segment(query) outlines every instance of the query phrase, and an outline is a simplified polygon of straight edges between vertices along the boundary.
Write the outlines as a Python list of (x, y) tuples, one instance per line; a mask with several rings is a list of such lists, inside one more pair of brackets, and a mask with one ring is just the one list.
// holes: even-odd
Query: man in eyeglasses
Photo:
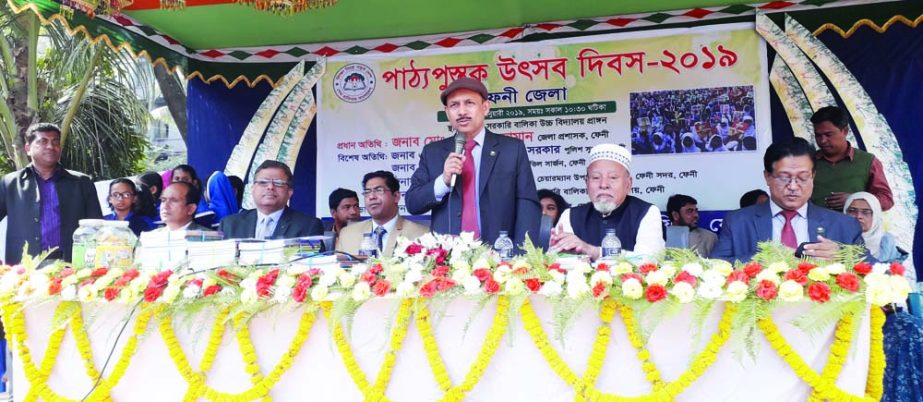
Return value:
[(337, 239), (336, 250), (353, 254), (357, 254), (364, 234), (372, 233), (380, 252), (381, 256), (390, 257), (393, 253), (398, 238), (403, 237), (412, 240), (430, 231), (427, 227), (400, 217), (398, 206), (401, 196), (399, 182), (392, 172), (384, 171), (375, 171), (365, 175), (363, 179), (363, 195), (365, 207), (372, 219), (344, 227)]
[(805, 139), (796, 138), (789, 143), (774, 143), (768, 147), (764, 156), (764, 176), (770, 191), (770, 202), (751, 206), (728, 213), (724, 220), (717, 243), (710, 254), (710, 258), (719, 258), (729, 261), (749, 261), (757, 251), (757, 243), (770, 240), (781, 243), (794, 250), (801, 248), (804, 256), (829, 260), (835, 256), (841, 244), (862, 244), (861, 228), (856, 220), (843, 214), (809, 203), (813, 191), (815, 170), (814, 159), (815, 149)]
[(90, 178), (82, 173), (65, 169), (60, 163), (62, 152), (61, 131), (55, 124), (39, 123), (29, 127), (26, 132), (24, 148), (32, 162), (24, 168), (6, 175), (0, 182), (0, 219), (8, 217), (5, 252), (5, 262), (12, 265), (21, 261), (24, 244), (28, 244), (28, 254), (35, 256), (44, 250), (56, 249), (49, 257), (71, 260), (72, 236), (78, 225), (80, 219), (98, 219), (102, 217), (100, 205), (95, 188)]
[(224, 233), (225, 238), (279, 239), (318, 235), (323, 235), (323, 226), (321, 221), (315, 217), (308, 216), (286, 206), (293, 193), (291, 169), (285, 164), (274, 160), (266, 160), (257, 168), (252, 185), (252, 197), (257, 209), (245, 211), (225, 217), (220, 224), (219, 230)]

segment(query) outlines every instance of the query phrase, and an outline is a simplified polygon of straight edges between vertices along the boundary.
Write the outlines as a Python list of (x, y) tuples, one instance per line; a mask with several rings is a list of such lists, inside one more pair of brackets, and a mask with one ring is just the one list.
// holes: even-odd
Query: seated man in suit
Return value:
[(187, 182), (173, 182), (163, 190), (160, 200), (161, 202), (160, 215), (161, 219), (165, 226), (155, 230), (158, 231), (201, 230), (212, 230), (193, 222), (200, 199), (200, 195), (198, 189), (193, 185)]
[(561, 216), (550, 240), (551, 250), (581, 254), (585, 254), (594, 260), (601, 256), (600, 246), (608, 228), (614, 229), (622, 245), (622, 249), (649, 256), (658, 255), (665, 247), (660, 210), (656, 206), (629, 195), (633, 181), (630, 173), (631, 153), (624, 147), (614, 144), (600, 144), (591, 149), (586, 179), (587, 192), (591, 202), (567, 209)]
[[(769, 188), (770, 202), (751, 206), (728, 213), (724, 219), (717, 243), (709, 256), (730, 261), (750, 261), (757, 250), (757, 243), (770, 240), (779, 242), (795, 250), (804, 242), (803, 252), (805, 256), (822, 259), (831, 259), (836, 255), (840, 244), (862, 244), (862, 232), (859, 223), (854, 218), (809, 203), (813, 189), (815, 168), (814, 161), (815, 149), (805, 139), (796, 138), (789, 143), (774, 143), (768, 147), (764, 156), (764, 177)], [(820, 227), (824, 228), (824, 236), (817, 233)]]
[(357, 254), (364, 234), (372, 232), (377, 241), (381, 256), (388, 257), (392, 255), (398, 237), (404, 237), (412, 240), (428, 232), (429, 228), (401, 217), (398, 213), (398, 206), (401, 196), (399, 183), (393, 173), (385, 171), (377, 171), (366, 174), (363, 179), (363, 189), (362, 193), (365, 201), (365, 207), (372, 219), (344, 227), (338, 237), (336, 250), (353, 254)]
[(266, 160), (256, 170), (252, 187), (252, 197), (257, 209), (244, 211), (237, 214), (228, 216), (221, 221), (219, 230), (224, 233), (225, 238), (242, 239), (246, 238), (265, 239), (274, 239), (293, 238), (323, 234), (323, 223), (315, 217), (311, 217), (286, 206), (293, 193), (292, 184), (292, 172), (286, 164), (273, 160)]

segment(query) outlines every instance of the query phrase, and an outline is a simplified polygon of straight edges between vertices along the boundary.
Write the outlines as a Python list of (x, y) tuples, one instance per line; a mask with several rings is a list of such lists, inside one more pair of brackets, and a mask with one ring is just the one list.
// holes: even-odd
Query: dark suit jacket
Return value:
[[(292, 238), (317, 235), (323, 235), (323, 225), (320, 219), (306, 215), (293, 209), (286, 207), (275, 227), (272, 238)], [(225, 217), (220, 224), (219, 229), (227, 239), (239, 239), (254, 238), (258, 215), (257, 210), (253, 209)]]
[[(481, 154), (479, 192), (481, 239), (491, 245), (498, 236), (500, 230), (506, 230), (517, 245), (521, 243), (527, 231), (533, 240), (537, 239), (541, 210), (529, 159), (523, 141), (486, 131)], [(431, 228), (434, 232), (456, 234), (460, 233), (462, 200), (460, 179), (454, 189), (439, 202), (435, 199), (434, 188), (435, 180), (441, 180), (445, 160), (454, 149), (454, 137), (428, 144), (423, 148), (419, 165), (412, 177), (411, 187), (405, 194), (406, 207), (411, 214), (417, 215), (432, 212)], [(452, 211), (448, 211), (448, 201), (451, 197)]]
[[(35, 255), (41, 253), (41, 204), (39, 199), (38, 182), (31, 164), (23, 169), (5, 175), (0, 183), (0, 219), (8, 216), (6, 244), (6, 263), (11, 264), (21, 261), (24, 243), (29, 242), (28, 254)], [(73, 238), (73, 233), (79, 225), (79, 219), (101, 219), (102, 215), (99, 200), (93, 183), (89, 177), (79, 172), (63, 169), (55, 185), (59, 200), (60, 209), (61, 231), (60, 235), (61, 241), (60, 253), (51, 256), (69, 261), (71, 257)]]
[[(732, 262), (736, 260), (749, 262), (757, 251), (757, 242), (772, 240), (772, 215), (769, 203), (764, 203), (730, 212), (725, 216), (718, 240), (710, 254), (710, 258), (719, 258)], [(809, 241), (817, 241), (816, 237), (817, 227), (825, 227), (826, 238), (844, 244), (863, 244), (861, 227), (855, 218), (808, 203), (807, 217)]]

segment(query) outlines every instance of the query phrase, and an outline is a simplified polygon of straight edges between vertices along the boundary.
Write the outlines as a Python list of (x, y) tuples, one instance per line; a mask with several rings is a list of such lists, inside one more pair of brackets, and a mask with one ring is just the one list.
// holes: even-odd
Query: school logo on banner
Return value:
[(369, 98), (375, 88), (375, 75), (369, 67), (363, 64), (356, 63), (352, 63), (341, 68), (336, 74), (333, 81), (335, 94), (342, 100), (349, 103), (357, 103), (362, 102)]

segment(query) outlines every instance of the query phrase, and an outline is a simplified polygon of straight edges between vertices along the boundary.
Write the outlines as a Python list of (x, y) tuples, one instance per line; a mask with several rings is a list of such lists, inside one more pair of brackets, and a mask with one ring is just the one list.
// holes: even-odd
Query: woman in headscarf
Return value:
[(655, 153), (672, 153), (672, 148), (669, 139), (669, 137), (660, 132), (656, 132), (652, 138), (652, 143)]
[(722, 139), (719, 135), (712, 135), (710, 138), (706, 147), (706, 152), (726, 152), (727, 150)]
[(903, 261), (908, 255), (897, 247), (893, 236), (885, 231), (883, 227), (883, 218), (880, 203), (875, 196), (867, 192), (857, 192), (848, 197), (844, 205), (844, 213), (856, 218), (862, 227), (865, 246), (876, 260), (883, 262)]
[(229, 215), (236, 214), (239, 210), (236, 195), (233, 187), (227, 176), (222, 171), (216, 171), (208, 179), (205, 193), (205, 197), (209, 209), (215, 212), (215, 221), (219, 222), (225, 217)]
[(702, 151), (696, 146), (693, 134), (689, 132), (683, 134), (681, 139), (682, 153), (697, 153)]

